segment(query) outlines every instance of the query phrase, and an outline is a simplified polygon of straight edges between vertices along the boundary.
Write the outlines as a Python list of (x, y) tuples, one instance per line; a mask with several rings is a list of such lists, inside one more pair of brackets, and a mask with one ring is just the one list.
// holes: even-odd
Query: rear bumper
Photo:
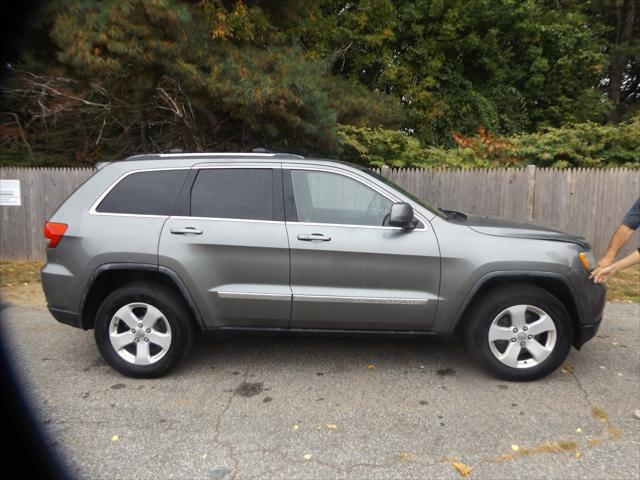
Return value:
[(70, 326), (78, 328), (82, 328), (80, 316), (79, 314), (65, 310), (52, 307), (48, 305), (47, 307), (52, 316), (59, 322)]

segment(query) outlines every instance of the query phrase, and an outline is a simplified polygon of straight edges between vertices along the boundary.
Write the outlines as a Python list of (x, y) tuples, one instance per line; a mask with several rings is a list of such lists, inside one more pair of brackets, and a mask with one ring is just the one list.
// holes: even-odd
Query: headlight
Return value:
[(582, 263), (588, 272), (591, 272), (596, 267), (596, 263), (594, 255), (592, 251), (588, 250), (589, 251), (581, 252), (579, 253), (579, 257)]

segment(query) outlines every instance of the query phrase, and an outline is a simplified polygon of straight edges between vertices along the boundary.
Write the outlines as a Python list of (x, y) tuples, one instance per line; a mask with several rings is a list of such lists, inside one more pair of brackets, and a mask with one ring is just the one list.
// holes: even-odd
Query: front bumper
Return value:
[(597, 284), (581, 271), (577, 271), (574, 276), (574, 297), (577, 308), (578, 320), (575, 327), (573, 346), (579, 350), (585, 343), (596, 335), (602, 321), (604, 308), (606, 304), (606, 287), (602, 284)]
[(595, 336), (601, 324), (601, 317), (597, 322), (589, 324), (581, 324), (574, 333), (574, 337), (573, 346), (579, 350), (584, 344)]

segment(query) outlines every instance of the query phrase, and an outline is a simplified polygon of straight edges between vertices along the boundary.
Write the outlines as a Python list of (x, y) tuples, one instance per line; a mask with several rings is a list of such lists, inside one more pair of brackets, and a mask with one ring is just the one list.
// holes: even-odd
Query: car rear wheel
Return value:
[(186, 356), (191, 347), (194, 331), (191, 313), (180, 297), (171, 289), (163, 285), (138, 282), (120, 288), (110, 294), (103, 302), (98, 310), (94, 332), (97, 345), (105, 361), (116, 370), (125, 375), (137, 378), (152, 378), (162, 376)]
[(557, 369), (567, 357), (572, 343), (573, 335), (572, 322), (566, 309), (560, 301), (550, 293), (538, 287), (523, 285), (493, 291), (484, 296), (475, 306), (464, 332), (467, 350), (496, 376), (505, 380), (526, 381), (542, 378)]

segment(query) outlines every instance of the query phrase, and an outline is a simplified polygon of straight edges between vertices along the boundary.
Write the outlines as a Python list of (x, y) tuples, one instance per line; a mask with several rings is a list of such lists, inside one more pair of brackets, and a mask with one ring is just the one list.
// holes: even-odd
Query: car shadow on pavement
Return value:
[(198, 335), (192, 352), (176, 371), (177, 376), (182, 371), (197, 370), (207, 368), (232, 366), (239, 369), (246, 365), (257, 363), (277, 370), (283, 368), (314, 371), (318, 374), (346, 372), (355, 368), (376, 369), (381, 367), (392, 368), (401, 374), (414, 369), (434, 372), (439, 376), (451, 376), (462, 370), (466, 372), (484, 372), (477, 368), (459, 340), (455, 339), (445, 342), (435, 337), (396, 337), (373, 335), (367, 336), (252, 335), (220, 336)]

